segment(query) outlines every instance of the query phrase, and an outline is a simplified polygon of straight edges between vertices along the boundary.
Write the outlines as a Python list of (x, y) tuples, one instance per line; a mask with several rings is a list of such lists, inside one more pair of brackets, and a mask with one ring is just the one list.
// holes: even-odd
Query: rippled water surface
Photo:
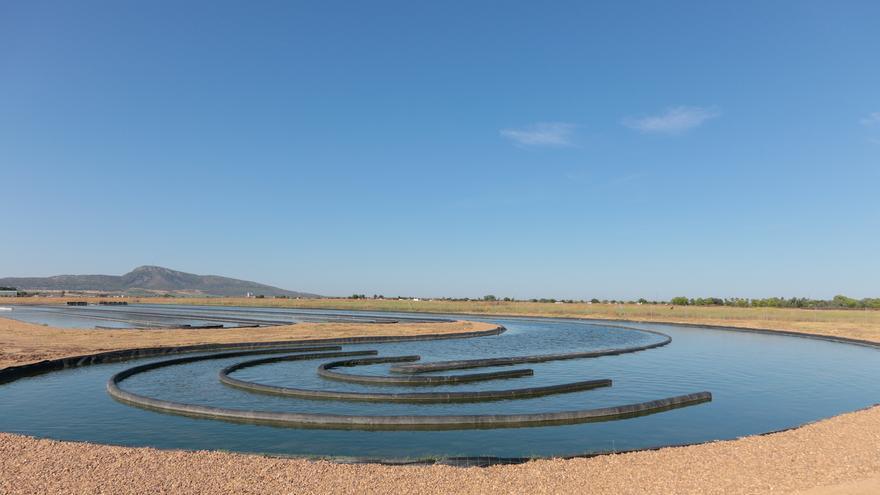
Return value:
[[(183, 417), (143, 410), (116, 402), (105, 393), (106, 380), (116, 372), (148, 360), (91, 366), (56, 372), (0, 385), (0, 430), (61, 439), (168, 448), (217, 449), (297, 455), (388, 457), (492, 455), (507, 457), (569, 455), (600, 451), (616, 451), (732, 438), (786, 428), (875, 404), (880, 396), (875, 376), (880, 376), (880, 355), (875, 348), (793, 337), (653, 324), (625, 324), (628, 328), (570, 320), (491, 318), (483, 320), (502, 324), (509, 330), (500, 336), (450, 340), (344, 346), (344, 350), (377, 349), (380, 356), (420, 354), (422, 362), (581, 351), (648, 344), (661, 338), (636, 329), (660, 331), (674, 338), (668, 346), (631, 354), (515, 366), (534, 369), (535, 376), (452, 386), (418, 387), (367, 386), (324, 380), (314, 374), (317, 365), (330, 359), (280, 363), (239, 370), (233, 377), (275, 385), (329, 390), (403, 392), (494, 390), (549, 385), (604, 378), (613, 379), (613, 387), (530, 399), (458, 404), (398, 404), (303, 400), (251, 393), (223, 386), (217, 379), (217, 371), (230, 364), (259, 356), (212, 360), (159, 369), (131, 377), (120, 384), (126, 390), (162, 399), (238, 409), (368, 415), (506, 414), (561, 411), (619, 405), (702, 391), (713, 392), (712, 402), (642, 417), (597, 423), (527, 428), (436, 431), (388, 431), (314, 430), (253, 425)], [(361, 374), (387, 374), (389, 365), (375, 365), (341, 370)], [(444, 373), (481, 372), (513, 368), (505, 367)]]

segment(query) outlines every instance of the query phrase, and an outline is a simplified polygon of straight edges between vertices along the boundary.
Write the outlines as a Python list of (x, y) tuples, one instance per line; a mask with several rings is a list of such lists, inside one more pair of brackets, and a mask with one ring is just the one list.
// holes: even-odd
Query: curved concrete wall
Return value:
[(672, 341), (670, 336), (657, 332), (649, 332), (665, 337), (662, 341), (647, 345), (623, 348), (571, 353), (537, 355), (467, 360), (443, 361), (429, 363), (395, 366), (391, 368), (392, 372), (409, 374), (498, 366), (505, 366), (518, 364), (601, 357), (637, 352), (667, 345)]
[[(0, 370), (0, 383), (22, 377), (70, 367), (179, 353), (206, 352), (217, 350), (234, 350), (218, 354), (184, 357), (135, 366), (114, 375), (107, 384), (108, 393), (117, 400), (140, 407), (177, 414), (235, 421), (316, 428), (399, 429), (454, 429), (534, 426), (611, 420), (658, 412), (673, 408), (687, 406), (712, 400), (709, 391), (614, 407), (545, 413), (519, 414), (396, 416), (344, 415), (292, 413), (230, 409), (166, 401), (137, 394), (120, 388), (119, 383), (134, 375), (159, 368), (205, 360), (269, 353), (304, 353), (287, 359), (319, 359), (334, 356), (375, 354), (376, 350), (341, 353), (338, 345), (316, 345), (321, 344), (353, 344), (465, 338), (501, 334), (505, 329), (500, 326), (492, 330), (454, 334), (439, 334), (397, 337), (360, 337), (298, 341), (262, 342), (146, 348), (107, 352), (46, 361)], [(401, 362), (418, 360), (417, 355), (393, 358), (360, 359), (327, 363), (318, 369), (322, 376), (349, 381), (380, 383), (389, 379), (405, 384), (451, 383), (531, 375), (533, 370), (516, 370), (445, 377), (432, 376), (360, 377), (331, 371), (332, 367), (370, 364), (391, 359)], [(548, 387), (494, 392), (499, 393), (529, 393), (554, 388), (603, 386), (604, 380)], [(564, 355), (527, 356), (529, 363), (544, 360), (565, 359)], [(663, 345), (669, 341), (639, 348), (606, 351), (611, 354), (641, 350)], [(577, 353), (578, 358), (596, 353)], [(314, 351), (338, 351), (320, 354)], [(477, 360), (485, 364), (494, 360)], [(304, 345), (309, 347), (291, 347), (295, 345)]]
[(294, 397), (304, 399), (379, 402), (438, 403), (488, 401), (496, 400), (528, 398), (556, 394), (574, 392), (612, 385), (612, 381), (607, 379), (575, 382), (559, 385), (502, 390), (462, 392), (416, 393), (373, 393), (330, 391), (274, 386), (233, 378), (228, 375), (239, 369), (282, 361), (301, 359), (300, 355), (271, 358), (247, 361), (230, 366), (220, 371), (219, 378), (222, 383), (246, 391)]
[(324, 378), (340, 381), (379, 385), (406, 385), (411, 386), (452, 384), (531, 376), (534, 372), (530, 369), (524, 369), (496, 372), (441, 376), (383, 376), (350, 374), (333, 371), (333, 368), (377, 364), (395, 362), (410, 362), (419, 360), (420, 356), (405, 356), (357, 359), (331, 362), (320, 365), (317, 371), (318, 375)]
[[(605, 421), (655, 413), (669, 409), (697, 404), (711, 400), (710, 392), (702, 392), (639, 403), (606, 408), (532, 414), (494, 415), (384, 416), (287, 413), (253, 410), (241, 410), (182, 403), (151, 398), (120, 389), (119, 383), (136, 374), (164, 367), (190, 362), (208, 356), (197, 356), (145, 364), (125, 370), (111, 377), (107, 385), (108, 393), (117, 400), (143, 408), (183, 415), (233, 421), (299, 427), (338, 429), (456, 429), (537, 426), (595, 421)], [(320, 353), (311, 355), (320, 358)]]

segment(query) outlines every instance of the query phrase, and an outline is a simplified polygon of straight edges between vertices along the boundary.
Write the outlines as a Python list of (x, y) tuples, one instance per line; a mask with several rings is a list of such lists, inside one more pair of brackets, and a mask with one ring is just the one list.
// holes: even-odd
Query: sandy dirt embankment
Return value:
[(430, 323), (366, 324), (362, 323), (305, 323), (272, 327), (204, 330), (191, 329), (104, 330), (82, 329), (64, 329), (26, 323), (0, 317), (0, 368), (43, 360), (114, 350), (145, 347), (176, 346), (211, 343), (260, 342), (363, 336), (392, 336), (458, 333), (493, 329), (496, 325), (486, 323), (465, 321)]

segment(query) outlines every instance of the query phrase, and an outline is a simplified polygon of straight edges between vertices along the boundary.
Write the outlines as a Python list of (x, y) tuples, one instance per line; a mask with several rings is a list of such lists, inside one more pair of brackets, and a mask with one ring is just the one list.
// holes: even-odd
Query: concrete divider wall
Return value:
[[(302, 413), (287, 413), (253, 410), (242, 410), (182, 403), (152, 398), (121, 389), (118, 384), (130, 376), (147, 371), (188, 362), (209, 356), (197, 356), (144, 364), (125, 370), (111, 377), (107, 385), (108, 393), (117, 400), (143, 408), (182, 415), (232, 421), (285, 426), (332, 429), (363, 429), (370, 430), (393, 429), (401, 430), (414, 429), (459, 429), (537, 426), (611, 420), (656, 413), (674, 408), (697, 404), (711, 400), (711, 393), (703, 392), (632, 404), (605, 408), (543, 413), (503, 415), (499, 414), (481, 415), (432, 415), (416, 416), (412, 415), (390, 416), (346, 415)], [(321, 354), (313, 354), (314, 358), (320, 358)]]
[[(454, 334), (434, 334), (413, 336), (357, 337), (307, 340), (194, 345), (170, 347), (156, 347), (111, 351), (44, 361), (0, 370), (0, 383), (61, 369), (73, 367), (182, 353), (209, 352), (223, 350), (234, 351), (202, 356), (191, 356), (134, 366), (114, 375), (107, 384), (107, 390), (114, 399), (140, 407), (177, 414), (225, 420), (314, 428), (399, 429), (452, 429), (539, 426), (594, 421), (604, 421), (654, 413), (712, 400), (708, 391), (633, 404), (606, 408), (530, 414), (447, 415), (439, 416), (384, 416), (293, 413), (231, 409), (173, 402), (147, 397), (121, 389), (118, 384), (130, 376), (159, 368), (204, 360), (270, 353), (294, 352), (311, 353), (298, 355), (298, 359), (321, 358), (344, 354), (337, 352), (321, 354), (314, 351), (339, 351), (339, 345), (318, 345), (376, 343), (465, 338), (494, 335), (504, 332), (503, 326), (489, 330)], [(456, 375), (452, 377), (421, 376), (394, 377), (409, 385), (423, 381), (427, 383), (438, 380), (479, 380), (531, 375), (533, 370), (513, 370), (503, 372)], [(488, 393), (533, 393), (554, 388), (606, 386), (606, 381), (595, 380), (549, 387), (539, 387), (509, 391), (488, 391)], [(630, 352), (665, 345), (667, 341), (622, 352)], [(331, 363), (340, 366), (354, 366), (353, 361), (367, 361), (362, 359)], [(329, 366), (322, 366), (319, 373), (342, 375), (331, 371)], [(362, 356), (376, 351), (357, 351)], [(343, 379), (350, 381), (356, 375), (346, 375)]]
[(524, 369), (505, 371), (444, 376), (387, 376), (361, 375), (336, 372), (332, 368), (377, 364), (395, 362), (408, 362), (420, 360), (420, 356), (399, 356), (395, 357), (372, 358), (337, 361), (323, 364), (319, 366), (317, 371), (318, 375), (324, 378), (340, 381), (379, 385), (405, 385), (409, 386), (453, 384), (530, 376), (534, 373), (532, 369)]
[(611, 380), (607, 379), (576, 382), (550, 386), (488, 391), (421, 393), (387, 393), (331, 391), (274, 386), (233, 378), (228, 375), (239, 369), (282, 361), (302, 359), (298, 355), (246, 361), (225, 368), (218, 373), (220, 381), (229, 386), (252, 392), (294, 397), (302, 399), (378, 402), (446, 403), (451, 402), (469, 402), (527, 398), (580, 391), (613, 385)]
[[(620, 406), (570, 411), (523, 414), (436, 415), (411, 415), (389, 416), (288, 413), (254, 410), (243, 410), (174, 402), (148, 397), (121, 389), (119, 383), (132, 375), (156, 369), (201, 360), (226, 358), (237, 353), (221, 353), (213, 355), (186, 357), (145, 364), (128, 369), (114, 375), (107, 384), (108, 393), (117, 400), (140, 407), (169, 413), (231, 421), (311, 428), (380, 430), (385, 429), (409, 430), (426, 429), (460, 429), (540, 426), (614, 420), (655, 413), (710, 401), (711, 393), (703, 392)], [(385, 400), (448, 400), (453, 397), (471, 399), (496, 397), (513, 398), (584, 389), (610, 385), (610, 379), (517, 390), (429, 394), (386, 394), (321, 391), (294, 389), (252, 383), (230, 378), (228, 373), (237, 369), (286, 360), (320, 359), (345, 354), (341, 352), (321, 353), (306, 353), (310, 348), (300, 348), (297, 355), (259, 359), (235, 364), (220, 371), (221, 380), (230, 385), (249, 390), (324, 399)], [(331, 367), (353, 366), (392, 362), (409, 362), (419, 360), (419, 356), (394, 356), (390, 357), (360, 358), (326, 363), (318, 368), (326, 371)], [(356, 351), (363, 355), (376, 351)], [(437, 378), (433, 377), (406, 377), (411, 378)]]
[(571, 353), (563, 353), (495, 358), (466, 360), (442, 361), (429, 363), (393, 366), (390, 371), (398, 373), (421, 373), (498, 366), (505, 366), (519, 364), (578, 359), (593, 358), (638, 352), (664, 346), (671, 342), (671, 337), (658, 332), (648, 331), (650, 333), (662, 336), (663, 340), (659, 342), (640, 346)]

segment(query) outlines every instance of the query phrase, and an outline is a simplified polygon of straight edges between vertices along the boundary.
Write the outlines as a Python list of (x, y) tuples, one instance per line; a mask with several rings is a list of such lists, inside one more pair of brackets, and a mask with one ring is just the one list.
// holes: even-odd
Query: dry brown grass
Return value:
[[(880, 310), (812, 310), (796, 309), (677, 306), (656, 305), (564, 304), (521, 302), (371, 300), (335, 299), (257, 299), (235, 298), (133, 298), (129, 301), (159, 304), (186, 304), (292, 308), (305, 309), (334, 309), (442, 313), (481, 315), (544, 316), (697, 324), (780, 330), (853, 338), (880, 342)], [(0, 306), (7, 302), (20, 303), (57, 304), (67, 299), (51, 298), (11, 298), (0, 302)], [(94, 303), (100, 299), (88, 299)]]

